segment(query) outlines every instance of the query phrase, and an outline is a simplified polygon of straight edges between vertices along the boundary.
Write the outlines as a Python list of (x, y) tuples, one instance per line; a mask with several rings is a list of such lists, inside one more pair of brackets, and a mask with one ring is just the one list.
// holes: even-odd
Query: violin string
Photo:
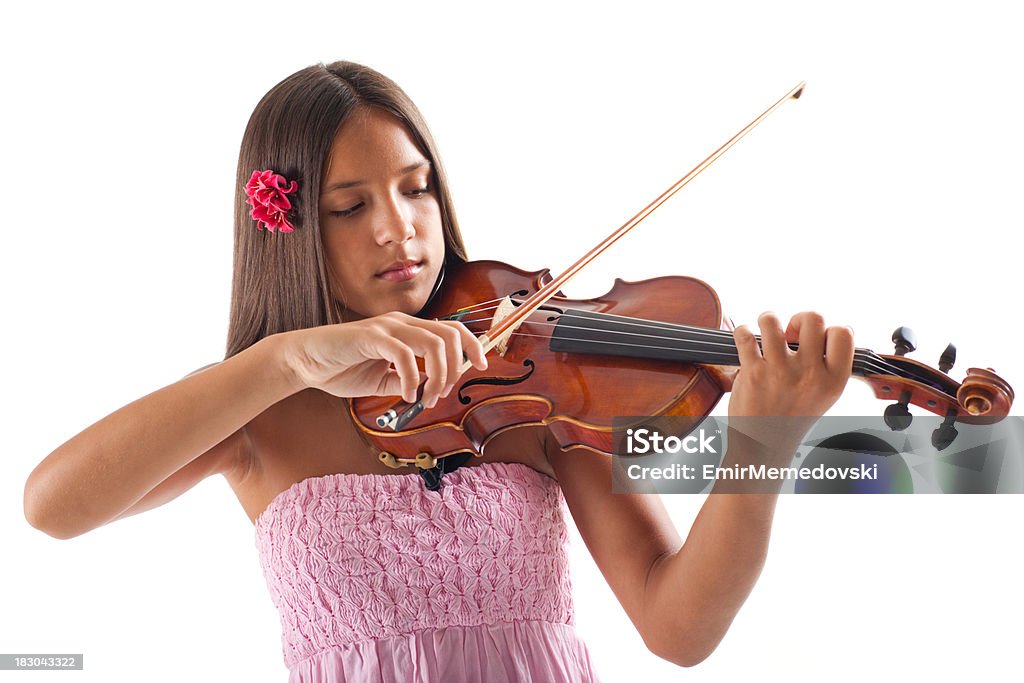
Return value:
[[(732, 339), (732, 334), (726, 331), (683, 324), (630, 318), (613, 314), (601, 313), (602, 319), (612, 319), (620, 324), (644, 328), (685, 332), (690, 332), (712, 336), (717, 336), (724, 339)], [(490, 322), (492, 318), (476, 318), (469, 320), (458, 320), (466, 325), (478, 322)], [(600, 331), (605, 331), (601, 328), (591, 328), (572, 326), (562, 323), (563, 326)], [(495, 310), (497, 306), (484, 309), (478, 309), (479, 313), (488, 310)], [(530, 321), (534, 324), (552, 324)], [(668, 339), (678, 339), (673, 337), (662, 337)], [(461, 310), (469, 310), (470, 306)], [(759, 335), (754, 336), (760, 340)], [(531, 317), (537, 314), (533, 313)]]
[[(626, 318), (612, 321), (619, 324), (642, 328), (669, 331), (687, 332), (732, 338), (731, 332), (718, 329), (656, 321), (647, 321)], [(461, 322), (468, 324), (480, 322), (490, 322), (492, 318), (478, 318)], [(606, 318), (588, 318), (582, 317), (578, 320), (601, 322)], [(539, 322), (530, 321), (536, 324), (552, 324)], [(604, 328), (580, 328), (598, 330)]]
[[(456, 320), (464, 323), (459, 316), (469, 313), (482, 313), (497, 310), (500, 305), (486, 306), (489, 304), (502, 301), (509, 297), (501, 297), (503, 298), (494, 299), (463, 307), (444, 317), (443, 320)], [(524, 302), (512, 299), (512, 303), (518, 306), (526, 302)], [(547, 310), (543, 306), (538, 310), (542, 311)], [(558, 308), (560, 312), (562, 309), (555, 305), (551, 307)], [(487, 320), (485, 319), (475, 319), (478, 320)]]
[[(853, 369), (874, 370), (876, 374), (891, 374), (906, 379), (917, 379), (896, 366), (891, 367), (892, 372), (888, 372), (876, 362), (866, 353), (862, 350), (856, 350), (854, 356)], [(566, 341), (578, 341), (590, 343), (606, 344), (616, 347), (624, 347), (674, 351), (685, 351), (689, 349), (670, 346), (664, 346), (623, 342), (608, 340), (599, 340), (567, 337)], [(707, 356), (722, 356), (726, 360), (733, 361), (734, 366), (739, 364), (738, 354), (734, 352), (710, 350), (712, 351), (698, 351)], [(537, 334), (515, 331), (510, 336), (519, 336), (541, 338), (550, 338), (546, 335)]]
[[(712, 328), (688, 327), (671, 323), (654, 324), (632, 323), (624, 323), (639, 327), (667, 331), (688, 332), (726, 339), (733, 340), (732, 333)], [(673, 337), (653, 335), (648, 335), (642, 332), (629, 332), (598, 327), (590, 327), (574, 325), (564, 322), (554, 323), (546, 321), (540, 321), (530, 320), (531, 324), (543, 326), (553, 326), (558, 325), (564, 328), (606, 332), (612, 332), (620, 334), (642, 336), (649, 338), (657, 338), (683, 341), (687, 340), (679, 337)], [(490, 318), (470, 320), (463, 323), (489, 322)], [(600, 322), (600, 320), (584, 318), (578, 320)], [(754, 336), (760, 340), (759, 335)]]
[[(733, 334), (728, 331), (682, 324), (634, 319), (613, 314), (601, 313), (602, 319), (613, 319), (620, 324), (649, 329), (667, 330), (693, 333), (723, 340), (719, 345), (735, 348)], [(868, 365), (864, 366), (875, 370), (880, 374), (889, 374), (908, 379), (917, 379), (910, 373), (876, 356), (872, 358), (868, 354), (874, 356), (874, 352), (868, 349), (855, 349), (855, 358), (859, 352), (861, 358)], [(663, 339), (674, 341), (692, 341), (697, 344), (716, 344), (711, 342), (629, 332), (561, 323), (542, 322), (531, 320), (531, 324), (548, 326), (560, 325), (564, 328), (627, 335), (642, 336), (646, 338)], [(468, 324), (478, 322), (490, 322), (491, 318), (479, 318), (461, 322)], [(647, 346), (647, 348), (659, 348), (669, 350), (681, 350), (674, 347), (661, 347)], [(761, 342), (761, 335), (754, 335), (755, 339)], [(475, 308), (471, 306), (460, 310), (470, 310)], [(793, 349), (795, 343), (786, 343)], [(587, 341), (583, 339), (569, 339), (575, 341)], [(501, 299), (496, 299), (482, 304), (490, 303)]]
[[(612, 345), (616, 347), (627, 347), (684, 352), (690, 349), (684, 347), (668, 346), (623, 342), (612, 340), (599, 340), (582, 338), (566, 337), (565, 341), (574, 341)], [(698, 352), (706, 356), (720, 356), (738, 361), (738, 351), (693, 349), (693, 351)], [(873, 365), (870, 359), (863, 353), (855, 351), (855, 360), (861, 360), (867, 366)], [(517, 331), (510, 336), (519, 336), (541, 338), (547, 338), (547, 335), (536, 334)], [(589, 328), (577, 328), (581, 329), (591, 329)]]
[[(682, 346), (661, 346), (609, 341), (590, 340), (580, 337), (565, 337), (569, 341), (594, 341), (598, 343), (609, 343), (644, 348), (679, 351), (691, 350), (701, 353), (712, 353), (729, 357), (736, 353), (733, 338), (730, 332), (705, 328), (691, 328), (699, 333), (723, 340), (722, 342), (706, 341), (690, 338), (671, 337), (585, 326), (575, 325), (563, 322), (558, 323), (531, 321), (533, 325), (550, 327), (559, 326), (564, 329), (599, 332), (610, 334), (637, 336), (646, 339), (662, 339), (675, 342), (691, 343), (700, 346), (718, 346), (733, 350), (733, 352), (686, 348)], [(906, 371), (879, 358), (870, 349), (855, 349), (855, 359), (862, 361), (860, 367), (865, 370), (873, 370), (878, 374), (888, 374), (907, 379), (918, 379)], [(636, 324), (641, 327), (651, 327), (655, 329), (677, 329), (648, 325)], [(795, 341), (786, 343), (792, 350), (800, 347)], [(512, 333), (538, 337), (543, 335), (534, 335), (517, 331)], [(755, 335), (756, 339), (761, 340), (761, 335)]]
[[(460, 316), (469, 313), (483, 313), (489, 311), (493, 311), (498, 309), (502, 301), (509, 299), (514, 305), (518, 306), (524, 304), (524, 301), (516, 300), (506, 296), (468, 305), (460, 308), (441, 319), (446, 320), (456, 320), (461, 321)], [(543, 307), (537, 310), (545, 310)]]
[[(651, 329), (667, 330), (685, 332), (691, 332), (732, 339), (732, 332), (711, 328), (689, 325), (681, 323), (674, 323), (639, 319), (607, 313), (599, 313), (602, 320), (610, 320), (620, 324)], [(461, 320), (465, 324), (480, 322), (490, 322), (491, 318), (478, 318), (470, 320)], [(580, 328), (598, 330), (601, 328)], [(492, 307), (484, 310), (490, 310), (497, 307)], [(760, 339), (760, 334), (754, 337)], [(597, 320), (591, 318), (588, 320)]]
[[(551, 327), (558, 326), (564, 329), (600, 332), (611, 334), (635, 336), (647, 339), (662, 339), (670, 341), (687, 343), (688, 342), (700, 345), (722, 346), (728, 349), (736, 349), (731, 333), (724, 331), (707, 328), (693, 328), (697, 333), (721, 339), (721, 342), (703, 341), (691, 338), (683, 338), (607, 329), (603, 328), (575, 325), (564, 322), (557, 323), (534, 321), (530, 322), (534, 325)], [(873, 352), (867, 349), (856, 349), (854, 354), (860, 354), (860, 357), (865, 358)], [(654, 348), (680, 350), (686, 350), (685, 347), (673, 347), (642, 345), (637, 344), (649, 348)], [(649, 325), (636, 324), (640, 327), (649, 327), (655, 329), (676, 329)], [(787, 345), (794, 350), (799, 347), (798, 343), (788, 341)], [(571, 341), (587, 341), (582, 338), (566, 338)], [(890, 369), (896, 374), (900, 369), (890, 365)], [(482, 322), (490, 319), (480, 319), (468, 322)], [(884, 367), (878, 363), (872, 363), (877, 367)], [(755, 335), (756, 339), (761, 340), (761, 335)], [(530, 336), (542, 336), (540, 335), (526, 335)]]
[[(705, 341), (692, 338), (675, 337), (638, 332), (632, 332), (595, 327), (576, 325), (564, 322), (556, 323), (544, 321), (530, 321), (532, 325), (547, 327), (559, 327), (560, 329), (589, 331), (637, 337), (650, 340), (666, 340), (676, 342), (691, 342), (697, 344), (735, 348), (731, 334), (726, 333), (722, 335), (715, 333), (719, 331), (708, 329), (700, 333), (717, 338), (723, 341)], [(795, 349), (798, 345), (794, 342), (787, 342), (791, 349)], [(574, 341), (587, 341), (583, 338), (567, 338)], [(653, 328), (657, 329), (667, 329), (665, 328)], [(673, 347), (661, 347), (665, 348), (675, 348)], [(755, 335), (757, 339), (761, 337)]]
[(495, 310), (499, 307), (497, 305), (491, 306), (486, 305), (503, 301), (506, 297), (497, 298), (463, 307), (450, 314), (442, 319), (449, 320), (458, 320), (457, 316), (466, 312), (482, 312), (491, 310)]

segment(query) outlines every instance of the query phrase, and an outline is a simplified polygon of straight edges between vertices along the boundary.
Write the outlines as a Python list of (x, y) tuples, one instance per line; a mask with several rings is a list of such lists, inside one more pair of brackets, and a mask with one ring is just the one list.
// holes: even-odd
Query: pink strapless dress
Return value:
[(289, 683), (410, 682), (433, 683), (551, 681), (599, 682), (587, 649), (576, 633), (566, 543), (565, 502), (557, 481), (519, 463), (484, 463), (445, 474), (440, 491), (428, 491), (419, 474), (375, 475), (333, 474), (301, 480), (277, 496), (255, 522), (256, 542), (269, 591), (281, 617), (284, 661), (290, 672)]

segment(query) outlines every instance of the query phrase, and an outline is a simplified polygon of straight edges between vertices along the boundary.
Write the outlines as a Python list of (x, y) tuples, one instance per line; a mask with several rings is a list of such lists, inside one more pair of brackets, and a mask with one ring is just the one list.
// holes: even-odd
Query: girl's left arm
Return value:
[(684, 544), (658, 495), (622, 493), (612, 494), (612, 458), (580, 449), (561, 451), (556, 445), (548, 447), (548, 457), (584, 542), (615, 595), (651, 652), (681, 666), (692, 666), (703, 660), (716, 648), (753, 587), (764, 565), (777, 495), (771, 494), (709, 494)]
[[(760, 489), (758, 493), (728, 493), (719, 486), (707, 498), (683, 543), (659, 496), (645, 493), (612, 493), (612, 458), (576, 448), (564, 451), (550, 437), (544, 449), (582, 537), (600, 570), (651, 652), (681, 666), (692, 666), (704, 660), (717, 646), (752, 589), (764, 565), (778, 490)], [(826, 328), (820, 315), (809, 312), (795, 315), (785, 332), (776, 317), (768, 312), (759, 318), (762, 335), (760, 347), (751, 332), (742, 326), (733, 331), (742, 366), (732, 387), (729, 408), (729, 443), (725, 459), (739, 463), (787, 464), (809, 426), (835, 402), (849, 378), (853, 354), (852, 331), (847, 328)], [(786, 341), (799, 341), (798, 351), (789, 350)], [(768, 419), (745, 420), (745, 416), (772, 416)]]

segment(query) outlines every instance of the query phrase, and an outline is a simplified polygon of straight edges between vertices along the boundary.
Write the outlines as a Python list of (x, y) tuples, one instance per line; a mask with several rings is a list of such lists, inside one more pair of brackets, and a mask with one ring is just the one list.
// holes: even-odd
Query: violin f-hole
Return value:
[(518, 384), (523, 382), (531, 376), (535, 369), (535, 363), (529, 359), (524, 359), (523, 365), (529, 368), (526, 372), (519, 376), (513, 377), (481, 377), (472, 379), (467, 381), (460, 386), (457, 396), (459, 401), (462, 405), (466, 405), (470, 403), (472, 399), (463, 393), (468, 388), (475, 385), (485, 385), (508, 386)]

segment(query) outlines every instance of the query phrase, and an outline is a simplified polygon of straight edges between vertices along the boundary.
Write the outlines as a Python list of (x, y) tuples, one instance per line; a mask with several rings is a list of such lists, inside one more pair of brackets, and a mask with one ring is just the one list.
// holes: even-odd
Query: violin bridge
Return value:
[[(510, 296), (505, 296), (497, 306), (494, 314), (492, 318), (491, 330), (503, 320), (514, 312), (516, 308), (512, 301)], [(512, 333), (518, 328), (521, 322), (511, 328), (497, 340), (494, 347), (500, 356), (504, 357), (508, 346), (508, 341)]]

